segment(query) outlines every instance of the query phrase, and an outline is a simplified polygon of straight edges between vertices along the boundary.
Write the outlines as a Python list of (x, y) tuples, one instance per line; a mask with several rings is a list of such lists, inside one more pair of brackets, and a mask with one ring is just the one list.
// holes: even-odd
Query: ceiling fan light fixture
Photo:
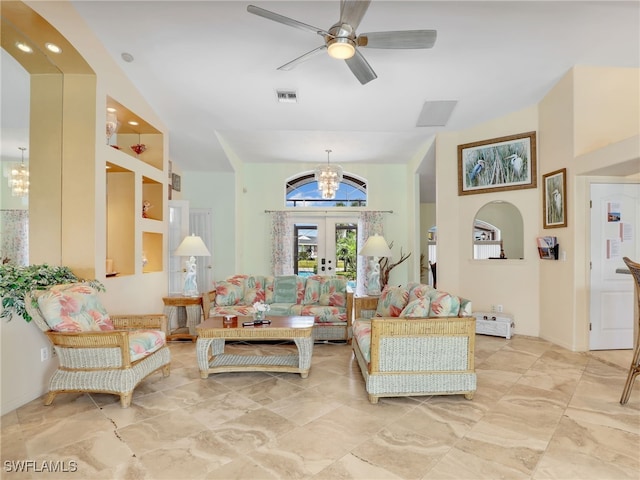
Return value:
[(346, 38), (335, 38), (330, 40), (328, 44), (328, 54), (333, 58), (346, 60), (354, 56), (355, 52), (355, 45), (352, 39)]

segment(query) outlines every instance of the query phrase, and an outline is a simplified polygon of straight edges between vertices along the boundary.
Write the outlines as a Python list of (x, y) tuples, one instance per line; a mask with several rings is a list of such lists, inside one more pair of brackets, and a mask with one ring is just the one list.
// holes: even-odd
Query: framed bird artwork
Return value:
[(543, 228), (547, 229), (552, 228), (567, 227), (566, 179), (566, 167), (543, 175), (543, 205), (544, 219)]
[(458, 146), (458, 194), (463, 195), (529, 188), (537, 188), (536, 131), (519, 134), (465, 144)]

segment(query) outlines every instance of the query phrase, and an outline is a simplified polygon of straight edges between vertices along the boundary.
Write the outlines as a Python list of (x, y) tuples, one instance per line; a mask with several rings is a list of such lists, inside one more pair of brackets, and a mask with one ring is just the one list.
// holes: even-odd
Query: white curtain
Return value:
[(29, 227), (28, 210), (0, 210), (0, 263), (6, 262), (16, 265), (25, 266), (29, 265)]
[(272, 247), (271, 263), (273, 275), (292, 275), (294, 271), (293, 258), (293, 229), (288, 212), (280, 211), (272, 212), (272, 229), (271, 233)]
[[(383, 227), (383, 212), (379, 211), (367, 211), (361, 213), (358, 223), (358, 230), (357, 251), (360, 251), (366, 241), (371, 235), (378, 234), (384, 236)], [(366, 283), (369, 269), (368, 258), (357, 255), (357, 272), (356, 295), (362, 296), (366, 295), (367, 287)]]

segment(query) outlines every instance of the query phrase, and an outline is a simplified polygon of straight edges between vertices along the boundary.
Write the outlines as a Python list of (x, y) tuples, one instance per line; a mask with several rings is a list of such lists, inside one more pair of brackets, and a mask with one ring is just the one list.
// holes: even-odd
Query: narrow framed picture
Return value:
[(458, 195), (464, 195), (530, 188), (537, 188), (536, 131), (491, 139), (465, 144), (458, 146)]
[(179, 174), (173, 173), (172, 176), (172, 189), (179, 192), (181, 191), (181, 178)]
[(566, 167), (543, 175), (543, 204), (544, 220), (543, 225), (544, 229), (566, 227), (567, 225), (566, 179)]

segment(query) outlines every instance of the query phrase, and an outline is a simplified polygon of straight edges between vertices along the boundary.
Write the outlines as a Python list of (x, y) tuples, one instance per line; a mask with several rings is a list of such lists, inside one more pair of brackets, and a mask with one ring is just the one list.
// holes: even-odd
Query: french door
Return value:
[(323, 275), (343, 275), (351, 280), (355, 279), (356, 273), (357, 238), (357, 218), (341, 217), (297, 217), (293, 219), (294, 240), (294, 273), (304, 276), (309, 276), (314, 274)]

